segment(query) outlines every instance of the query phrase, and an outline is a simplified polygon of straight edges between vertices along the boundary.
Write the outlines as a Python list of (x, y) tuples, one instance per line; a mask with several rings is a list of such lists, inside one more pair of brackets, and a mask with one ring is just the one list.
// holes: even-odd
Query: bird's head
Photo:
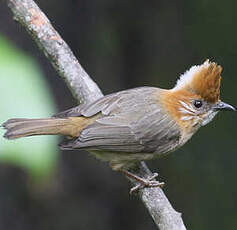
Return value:
[(163, 99), (166, 107), (182, 129), (187, 132), (193, 133), (200, 127), (205, 125), (211, 121), (219, 111), (236, 111), (236, 108), (220, 100), (220, 88), (222, 67), (213, 62), (209, 62), (207, 59), (202, 65), (194, 66), (182, 75), (173, 89), (165, 91)]

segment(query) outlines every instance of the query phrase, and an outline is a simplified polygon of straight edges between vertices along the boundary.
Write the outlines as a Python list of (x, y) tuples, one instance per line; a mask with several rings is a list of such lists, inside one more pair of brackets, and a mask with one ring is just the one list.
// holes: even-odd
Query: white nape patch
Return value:
[(191, 83), (192, 80), (195, 75), (196, 74), (202, 70), (202, 68), (208, 68), (210, 64), (209, 60), (207, 60), (201, 65), (197, 65), (193, 66), (183, 74), (180, 77), (177, 81), (176, 85), (175, 86), (172, 90), (178, 90), (184, 87), (190, 83)]

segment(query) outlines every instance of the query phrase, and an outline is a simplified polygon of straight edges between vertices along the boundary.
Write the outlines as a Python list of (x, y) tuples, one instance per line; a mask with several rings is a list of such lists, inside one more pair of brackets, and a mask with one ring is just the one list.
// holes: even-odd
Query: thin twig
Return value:
[[(24, 26), (52, 64), (61, 77), (66, 81), (75, 98), (79, 101), (85, 103), (91, 102), (103, 96), (101, 91), (94, 81), (92, 80), (81, 66), (66, 43), (62, 39), (55, 29), (53, 28), (48, 19), (35, 3), (33, 0), (7, 0), (8, 5), (14, 15), (14, 19)], [(140, 190), (139, 196), (151, 215), (156, 224), (160, 230), (184, 230), (186, 229), (180, 214), (174, 210), (163, 192), (161, 188), (145, 188)], [(144, 178), (149, 178), (152, 174), (145, 164), (144, 162), (143, 162), (132, 169), (134, 173)]]

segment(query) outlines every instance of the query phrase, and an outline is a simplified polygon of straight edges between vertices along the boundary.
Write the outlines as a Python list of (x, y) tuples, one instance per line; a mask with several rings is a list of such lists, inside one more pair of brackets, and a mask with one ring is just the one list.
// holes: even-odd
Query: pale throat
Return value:
[(212, 111), (207, 112), (204, 119), (203, 118), (202, 126), (205, 126), (206, 125), (213, 120), (213, 118), (217, 115), (218, 111), (214, 111), (210, 110)]

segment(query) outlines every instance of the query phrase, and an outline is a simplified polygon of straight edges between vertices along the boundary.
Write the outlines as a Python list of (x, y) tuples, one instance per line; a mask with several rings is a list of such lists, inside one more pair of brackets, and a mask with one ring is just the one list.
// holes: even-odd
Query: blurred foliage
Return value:
[[(12, 45), (11, 42), (2, 36), (0, 36), (0, 77), (1, 81), (0, 88), (0, 124), (10, 118), (21, 117), (33, 118), (40, 117), (47, 117), (53, 114), (55, 107), (47, 85), (38, 66), (32, 57), (27, 55)], [(11, 141), (4, 139), (3, 137), (4, 130), (1, 129), (0, 138), (0, 161), (5, 162), (9, 162), (26, 168), (34, 178), (38, 178), (49, 175), (54, 168), (57, 157), (56, 144), (56, 137), (40, 137), (36, 138), (32, 137)]]

